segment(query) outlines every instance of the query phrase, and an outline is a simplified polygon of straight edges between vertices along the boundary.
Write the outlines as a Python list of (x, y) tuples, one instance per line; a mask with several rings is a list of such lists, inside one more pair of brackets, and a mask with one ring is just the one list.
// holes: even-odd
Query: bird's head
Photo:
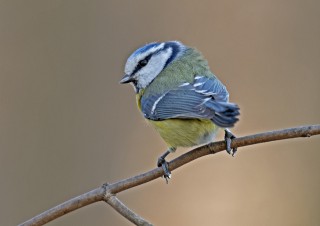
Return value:
[(144, 89), (172, 62), (181, 56), (184, 52), (186, 48), (183, 44), (177, 41), (169, 41), (167, 42), (156, 42), (148, 44), (138, 49), (131, 54), (127, 61), (125, 65), (125, 74), (120, 83), (132, 83), (134, 86), (136, 92), (138, 93), (140, 89)]

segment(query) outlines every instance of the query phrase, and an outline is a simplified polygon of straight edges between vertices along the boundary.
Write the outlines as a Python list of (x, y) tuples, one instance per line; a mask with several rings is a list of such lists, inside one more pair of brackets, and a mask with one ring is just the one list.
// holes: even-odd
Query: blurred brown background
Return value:
[[(107, 181), (112, 182), (141, 173), (154, 167), (158, 156), (166, 149), (165, 144), (152, 128), (146, 125), (135, 105), (133, 87), (117, 84), (123, 74), (123, 67), (127, 57), (135, 48), (152, 41), (179, 40), (202, 51), (214, 72), (227, 85), (232, 100), (241, 106), (241, 120), (233, 131), (239, 136), (259, 132), (320, 122), (319, 86), (320, 82), (320, 2), (315, 0), (223, 1), (83, 1), (42, 0), (26, 1), (0, 0), (0, 11), (0, 221), (0, 225), (16, 225), (53, 206), (96, 187)], [(173, 172), (173, 178), (168, 185), (161, 179), (119, 194), (120, 199), (140, 215), (157, 225), (306, 225), (313, 226), (320, 225), (320, 136), (263, 144), (241, 148), (237, 156), (233, 158), (224, 153), (199, 159)], [(104, 203), (97, 203), (60, 218), (48, 225), (132, 225)], [(185, 149), (179, 149), (172, 158), (184, 153)]]

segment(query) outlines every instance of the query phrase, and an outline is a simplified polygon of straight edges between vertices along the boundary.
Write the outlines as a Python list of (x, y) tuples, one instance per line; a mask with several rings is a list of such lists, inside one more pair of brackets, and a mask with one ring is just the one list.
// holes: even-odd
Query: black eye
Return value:
[(138, 63), (140, 67), (143, 67), (147, 65), (148, 61), (145, 59), (138, 62)]

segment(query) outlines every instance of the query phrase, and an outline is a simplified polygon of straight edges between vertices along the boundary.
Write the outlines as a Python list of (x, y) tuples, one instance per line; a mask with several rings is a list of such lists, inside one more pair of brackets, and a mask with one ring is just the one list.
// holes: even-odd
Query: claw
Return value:
[(163, 178), (164, 177), (166, 181), (166, 183), (168, 183), (168, 179), (172, 178), (171, 177), (171, 172), (169, 170), (168, 163), (162, 155), (161, 157), (159, 157), (157, 164), (158, 167), (162, 167), (162, 168), (164, 172)]
[(165, 162), (162, 164), (163, 171), (164, 169), (164, 173), (163, 177), (165, 178), (167, 185), (168, 183), (168, 179), (171, 179), (171, 172), (169, 170), (167, 161), (163, 161)]
[(172, 152), (176, 150), (176, 149), (172, 147), (168, 149), (163, 155), (158, 158), (157, 165), (158, 167), (162, 167), (163, 171), (164, 171), (164, 175), (163, 176), (165, 179), (167, 184), (168, 184), (168, 180), (171, 179), (171, 171), (170, 173), (168, 163), (165, 159), (165, 157), (171, 153)]
[(233, 156), (234, 156), (237, 151), (237, 148), (231, 148), (231, 145), (232, 139), (236, 138), (231, 132), (230, 130), (226, 129), (225, 130), (225, 137), (226, 147), (226, 151)]

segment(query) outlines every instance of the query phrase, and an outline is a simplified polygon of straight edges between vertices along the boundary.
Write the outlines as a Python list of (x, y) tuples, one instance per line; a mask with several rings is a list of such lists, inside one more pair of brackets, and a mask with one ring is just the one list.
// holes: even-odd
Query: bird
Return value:
[(237, 104), (229, 102), (229, 94), (226, 88), (223, 84), (211, 71), (207, 61), (198, 49), (185, 45), (179, 41), (167, 41), (163, 42), (155, 42), (149, 43), (135, 50), (128, 58), (125, 64), (124, 70), (125, 74), (120, 81), (121, 84), (132, 83), (136, 96), (136, 100), (138, 108), (146, 119), (155, 129), (167, 144), (168, 148), (158, 159), (157, 166), (163, 168), (163, 177), (168, 181), (171, 177), (171, 173), (169, 169), (168, 162), (164, 159), (179, 147), (190, 147), (208, 143), (214, 140), (215, 136), (220, 127), (225, 130), (225, 140), (227, 152), (233, 156), (237, 150), (236, 148), (231, 148), (231, 142), (235, 137), (229, 129), (239, 120), (240, 110)]

